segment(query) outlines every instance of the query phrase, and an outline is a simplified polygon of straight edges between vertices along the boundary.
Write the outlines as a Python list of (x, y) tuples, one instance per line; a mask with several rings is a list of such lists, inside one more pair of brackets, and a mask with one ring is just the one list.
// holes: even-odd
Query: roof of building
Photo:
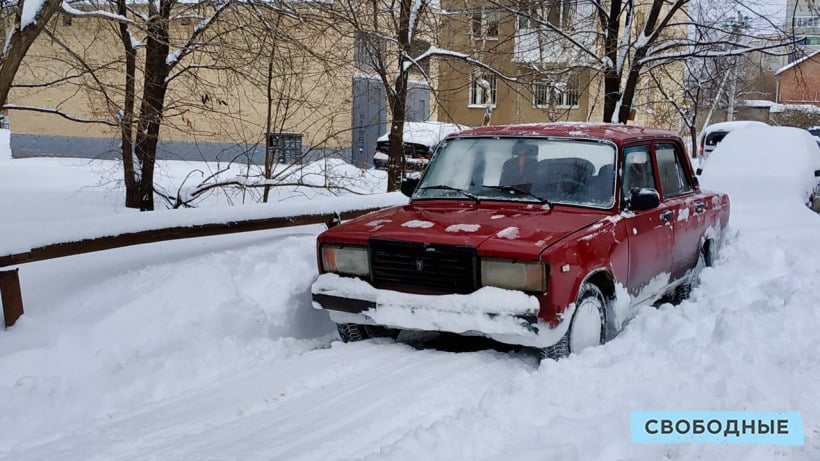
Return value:
[(820, 54), (820, 49), (810, 54), (787, 65), (782, 67), (775, 71), (775, 75), (778, 75), (785, 71), (797, 66), (819, 54)]

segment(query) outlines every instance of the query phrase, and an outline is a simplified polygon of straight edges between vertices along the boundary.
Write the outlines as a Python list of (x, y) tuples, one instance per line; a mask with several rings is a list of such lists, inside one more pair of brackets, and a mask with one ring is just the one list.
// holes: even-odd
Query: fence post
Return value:
[(13, 326), (17, 320), (23, 313), (22, 295), (19, 280), (18, 269), (10, 270), (0, 271), (0, 300), (2, 304), (5, 323), (5, 328)]

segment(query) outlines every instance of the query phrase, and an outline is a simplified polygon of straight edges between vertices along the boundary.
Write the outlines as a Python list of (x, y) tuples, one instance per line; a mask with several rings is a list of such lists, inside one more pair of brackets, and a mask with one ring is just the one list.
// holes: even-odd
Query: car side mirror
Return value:
[(412, 196), (415, 190), (419, 183), (420, 179), (416, 177), (406, 178), (401, 182), (400, 190), (405, 196), (410, 197)]
[(703, 171), (702, 167), (698, 167), (696, 170), (696, 175), (699, 176), (701, 175)]
[(698, 187), (700, 186), (699, 181), (699, 177), (698, 179), (697, 175), (693, 175), (692, 178), (692, 180), (694, 187)]
[(649, 210), (658, 207), (660, 204), (660, 198), (658, 193), (655, 189), (641, 188), (631, 188), (629, 195), (629, 209), (635, 211)]
[(814, 176), (816, 177), (820, 177), (820, 170), (815, 170), (814, 172)]

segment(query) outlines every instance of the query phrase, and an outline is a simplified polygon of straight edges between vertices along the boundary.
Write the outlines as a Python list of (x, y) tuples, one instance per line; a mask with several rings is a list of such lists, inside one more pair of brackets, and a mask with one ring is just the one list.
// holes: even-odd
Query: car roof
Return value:
[(486, 126), (469, 129), (449, 137), (476, 136), (548, 136), (598, 139), (610, 140), (620, 144), (630, 141), (649, 138), (680, 138), (675, 132), (654, 128), (605, 123), (556, 122), (552, 123), (518, 124), (512, 125)]
[(706, 134), (717, 131), (723, 131), (727, 132), (744, 128), (758, 126), (769, 126), (767, 123), (759, 121), (729, 121), (725, 122), (721, 122), (709, 125), (704, 129), (704, 133)]

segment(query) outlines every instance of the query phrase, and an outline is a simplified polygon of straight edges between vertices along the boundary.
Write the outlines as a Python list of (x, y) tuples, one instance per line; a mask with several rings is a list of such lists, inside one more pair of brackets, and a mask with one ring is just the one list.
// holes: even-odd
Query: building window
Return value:
[(471, 78), (469, 101), (469, 106), (482, 107), (488, 106), (495, 107), (496, 103), (497, 84), (495, 75), (490, 73), (474, 74)]
[(578, 0), (556, 0), (545, 2), (534, 0), (522, 0), (518, 5), (518, 10), (516, 26), (518, 30), (527, 30), (538, 29), (541, 24), (545, 22), (557, 29), (566, 29), (570, 27), (576, 13), (577, 9)]
[(546, 18), (549, 23), (556, 28), (561, 29), (565, 29), (570, 26), (575, 15), (577, 7), (577, 0), (555, 0), (548, 5)]
[(268, 142), (274, 153), (274, 157), (277, 162), (290, 164), (300, 160), (302, 156), (302, 134), (293, 132), (276, 132), (270, 133)]
[(531, 0), (524, 0), (518, 4), (517, 25), (517, 30), (530, 30), (538, 28), (542, 17), (542, 11), (539, 3)]
[(386, 53), (386, 43), (383, 38), (372, 32), (356, 31), (354, 42), (354, 63), (359, 69), (367, 71), (376, 71), (382, 67), (383, 59)]
[(796, 16), (794, 19), (794, 27), (820, 27), (820, 16)]
[(474, 39), (497, 39), (499, 30), (499, 12), (496, 10), (482, 8), (482, 9), (473, 13), (471, 21), (471, 34)]
[(572, 75), (565, 81), (559, 82), (543, 80), (533, 82), (533, 106), (539, 108), (549, 108), (553, 107), (568, 108), (578, 108), (580, 99), (580, 76), (576, 75)]

